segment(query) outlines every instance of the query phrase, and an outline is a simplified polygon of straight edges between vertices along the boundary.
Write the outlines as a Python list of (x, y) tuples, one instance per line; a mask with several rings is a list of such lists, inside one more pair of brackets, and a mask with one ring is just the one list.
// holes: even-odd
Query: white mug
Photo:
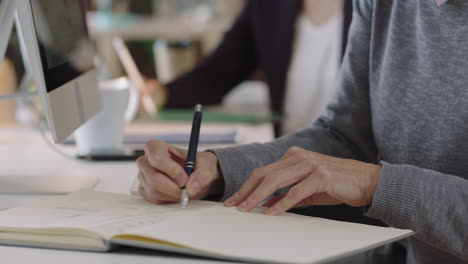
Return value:
[(99, 88), (101, 93), (102, 107), (101, 111), (95, 116), (89, 120), (77, 130), (74, 135), (79, 155), (120, 155), (126, 152), (123, 146), (123, 140), (124, 128), (126, 124), (132, 121), (137, 112), (139, 105), (139, 94), (137, 88), (129, 82), (126, 76), (112, 80), (99, 82)]

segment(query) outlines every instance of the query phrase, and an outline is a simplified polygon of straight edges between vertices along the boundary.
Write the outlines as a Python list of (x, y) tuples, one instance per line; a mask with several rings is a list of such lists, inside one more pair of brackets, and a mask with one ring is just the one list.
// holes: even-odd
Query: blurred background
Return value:
[(103, 57), (112, 78), (122, 75), (122, 69), (114, 53), (109, 47), (113, 36), (120, 36), (126, 40), (141, 72), (148, 77), (155, 77), (160, 70), (156, 68), (157, 59), (154, 49), (154, 43), (160, 41), (168, 43), (169, 52), (185, 54), (178, 61), (171, 63), (174, 65), (185, 64), (179, 67), (183, 67), (186, 71), (188, 67), (187, 59), (193, 65), (217, 46), (223, 35), (241, 10), (244, 4), (243, 0), (232, 1), (228, 0), (140, 0), (136, 1), (126, 0), (87, 0), (89, 8), (88, 23), (90, 33), (96, 42), (99, 54)]
[[(233, 0), (79, 0), (85, 5), (88, 30), (97, 52), (95, 63), (98, 68), (99, 80), (112, 80), (127, 74), (114, 47), (116, 37), (122, 39), (144, 80), (135, 82), (143, 98), (137, 120), (152, 121), (160, 119), (182, 119), (188, 122), (191, 112), (185, 112), (184, 118), (174, 114), (173, 110), (190, 109), (197, 103), (209, 106), (208, 110), (218, 115), (213, 120), (222, 122), (273, 123), (276, 137), (292, 133), (311, 125), (313, 121), (324, 113), (327, 105), (334, 97), (340, 64), (346, 46), (348, 29), (351, 21), (352, 1), (331, 0), (258, 1)], [(0, 70), (0, 96), (17, 92), (24, 93), (33, 90), (24, 73), (17, 37), (13, 33), (7, 53), (7, 59), (2, 62)], [(31, 119), (23, 109), (21, 100), (9, 101), (0, 101), (0, 123), (27, 122)], [(157, 115), (147, 109), (155, 109), (154, 105), (160, 110)]]
[[(96, 46), (99, 58), (99, 65), (100, 79), (104, 80), (116, 78), (125, 74), (121, 64), (112, 46), (112, 38), (117, 37), (123, 38), (129, 48), (130, 52), (143, 76), (149, 80), (157, 80), (164, 83), (171, 81), (191, 69), (216, 47), (237, 16), (244, 6), (244, 0), (126, 0), (85, 0), (88, 9), (87, 18), (89, 33)], [(11, 37), (5, 59), (0, 62), (0, 96), (9, 96), (16, 93), (33, 92), (35, 88), (28, 84), (23, 84), (25, 70), (22, 59), (17, 35), (15, 30)], [(18, 122), (29, 122), (28, 114), (20, 100), (0, 100), (0, 124), (6, 124)]]

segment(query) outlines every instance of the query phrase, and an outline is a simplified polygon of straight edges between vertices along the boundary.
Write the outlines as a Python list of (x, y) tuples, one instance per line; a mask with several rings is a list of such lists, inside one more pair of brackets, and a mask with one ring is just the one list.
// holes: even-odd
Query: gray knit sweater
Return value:
[[(329, 105), (327, 114), (314, 123), (312, 127), (298, 133), (284, 137), (267, 144), (255, 144), (216, 150), (225, 179), (225, 198), (231, 196), (245, 181), (253, 169), (277, 161), (292, 145), (329, 155), (383, 164), (379, 185), (367, 214), (394, 227), (414, 230), (416, 234), (403, 242), (407, 250), (406, 263), (468, 263), (468, 0), (450, 0), (439, 8), (433, 0), (356, 0), (348, 47), (343, 63), (339, 84), (339, 91), (334, 102)], [(394, 254), (389, 246), (388, 254)]]

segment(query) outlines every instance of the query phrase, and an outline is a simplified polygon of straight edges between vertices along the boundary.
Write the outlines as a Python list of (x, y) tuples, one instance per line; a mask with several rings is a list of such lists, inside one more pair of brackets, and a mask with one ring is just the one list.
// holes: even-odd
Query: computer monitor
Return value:
[[(86, 29), (84, 1), (78, 0), (0, 0), (0, 61), (3, 60), (13, 27), (16, 26), (24, 64), (27, 72), (31, 73), (41, 99), (43, 111), (46, 117), (52, 137), (56, 143), (63, 141), (90, 118), (100, 111), (101, 103), (100, 93), (98, 89), (97, 74), (93, 66), (94, 52)], [(10, 193), (66, 193), (93, 186), (99, 180), (95, 174), (87, 177), (73, 177), (69, 175), (39, 175), (30, 176), (13, 175), (0, 175), (0, 194)]]
[(88, 35), (86, 24), (84, 2), (77, 0), (2, 0), (0, 5), (0, 59), (3, 58), (13, 26), (15, 25), (25, 54), (23, 58), (28, 71), (33, 75), (52, 137), (56, 143), (62, 142), (90, 118), (100, 111), (100, 95), (97, 82), (97, 73), (93, 66), (94, 50)]

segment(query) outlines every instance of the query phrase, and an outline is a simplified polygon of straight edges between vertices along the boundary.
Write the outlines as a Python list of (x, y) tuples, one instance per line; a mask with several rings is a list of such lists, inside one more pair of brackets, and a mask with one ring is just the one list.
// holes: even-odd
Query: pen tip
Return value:
[(195, 107), (195, 111), (200, 112), (202, 111), (202, 105), (201, 104), (197, 104)]

